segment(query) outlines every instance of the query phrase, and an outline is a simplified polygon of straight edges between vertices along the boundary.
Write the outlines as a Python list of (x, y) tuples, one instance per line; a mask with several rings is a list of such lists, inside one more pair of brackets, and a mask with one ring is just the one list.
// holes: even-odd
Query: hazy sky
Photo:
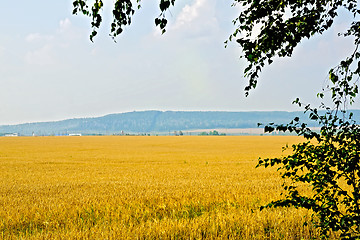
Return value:
[[(90, 19), (82, 16), (72, 16), (72, 0), (2, 1), (0, 20), (0, 83), (1, 87), (0, 102), (0, 124), (10, 124), (27, 122), (60, 120), (66, 118), (99, 116), (112, 113), (147, 110), (213, 110), (236, 111), (275, 110), (301, 110), (290, 104), (298, 96), (306, 102), (315, 102), (315, 95), (321, 88), (326, 80), (328, 70), (334, 66), (352, 50), (352, 39), (337, 38), (337, 32), (344, 30), (348, 21), (345, 17), (340, 18), (328, 32), (311, 40), (305, 40), (296, 50), (292, 59), (277, 59), (274, 64), (264, 70), (257, 88), (250, 93), (250, 97), (245, 98), (243, 89), (247, 81), (241, 76), (246, 62), (239, 59), (241, 49), (234, 41), (225, 49), (223, 43), (234, 29), (231, 21), (238, 13), (238, 9), (230, 7), (231, 2), (226, 0), (179, 0), (168, 16), (170, 22), (165, 35), (160, 35), (154, 24), (154, 18), (159, 15), (158, 1), (144, 0), (142, 7), (134, 16), (132, 25), (114, 43), (108, 35), (110, 27), (112, 0), (105, 0), (104, 21), (101, 29), (93, 44), (89, 41), (90, 27)], [(353, 108), (359, 108), (359, 104)]]

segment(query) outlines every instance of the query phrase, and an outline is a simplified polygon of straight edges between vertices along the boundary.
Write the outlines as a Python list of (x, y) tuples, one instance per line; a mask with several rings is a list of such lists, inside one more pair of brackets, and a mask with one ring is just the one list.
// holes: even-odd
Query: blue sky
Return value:
[[(207, 110), (226, 111), (300, 110), (290, 103), (298, 96), (305, 102), (316, 103), (315, 94), (320, 91), (326, 80), (328, 70), (335, 65), (352, 51), (352, 39), (338, 38), (336, 33), (345, 29), (349, 21), (346, 17), (339, 18), (332, 29), (321, 36), (317, 36), (310, 40), (304, 40), (294, 53), (292, 58), (278, 59), (270, 66), (264, 69), (257, 88), (251, 92), (249, 97), (245, 98), (243, 89), (246, 83), (242, 73), (246, 63), (239, 58), (242, 51), (234, 41), (225, 49), (223, 43), (234, 29), (231, 21), (238, 13), (239, 9), (231, 7), (229, 2), (224, 0), (187, 0), (178, 2), (168, 15), (170, 22), (165, 35), (160, 35), (158, 30), (154, 25), (154, 19), (159, 13), (156, 0), (143, 1), (142, 8), (135, 14), (132, 25), (114, 43), (108, 35), (111, 18), (112, 0), (105, 0), (104, 22), (93, 44), (89, 41), (90, 21), (85, 17), (72, 15), (72, 1), (39, 0), (33, 1), (18, 0), (2, 2), (2, 13), (0, 17), (0, 82), (1, 86), (0, 103), (0, 124), (10, 124), (40, 121), (50, 121), (78, 117), (91, 117), (120, 112), (148, 110)], [(360, 108), (358, 103), (352, 108)]]

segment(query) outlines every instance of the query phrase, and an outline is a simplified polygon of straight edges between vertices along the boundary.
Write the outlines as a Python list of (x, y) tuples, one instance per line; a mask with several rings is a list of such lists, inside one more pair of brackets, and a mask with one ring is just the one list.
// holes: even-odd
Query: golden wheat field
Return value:
[(299, 137), (287, 136), (248, 136), (202, 137), (198, 136), (168, 137), (98, 136), (94, 137), (32, 137), (0, 138), (0, 239), (251, 239), (308, 239), (317, 233), (309, 226), (303, 226), (302, 222), (310, 216), (306, 211), (293, 209), (267, 209), (260, 212), (259, 207), (271, 200), (279, 198), (282, 181), (274, 169), (255, 168), (258, 157), (269, 157), (280, 156), (283, 145), (301, 141)]

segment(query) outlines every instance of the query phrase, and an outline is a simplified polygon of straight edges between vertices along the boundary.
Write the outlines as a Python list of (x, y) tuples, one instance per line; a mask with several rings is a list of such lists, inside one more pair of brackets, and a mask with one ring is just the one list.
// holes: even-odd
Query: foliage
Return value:
[[(265, 207), (292, 206), (305, 208), (313, 211), (313, 221), (320, 230), (322, 238), (327, 238), (331, 231), (340, 232), (342, 238), (354, 239), (360, 237), (360, 193), (360, 132), (359, 127), (346, 110), (349, 104), (353, 103), (358, 91), (358, 81), (360, 69), (358, 46), (360, 42), (360, 23), (356, 19), (360, 12), (357, 1), (350, 0), (281, 1), (273, 0), (254, 1), (236, 0), (244, 8), (239, 17), (233, 23), (238, 24), (238, 28), (230, 38), (238, 37), (237, 41), (245, 51), (244, 55), (249, 64), (245, 70), (245, 75), (249, 80), (249, 84), (245, 89), (247, 94), (250, 89), (256, 87), (259, 74), (264, 66), (273, 62), (274, 57), (290, 57), (295, 47), (300, 43), (303, 38), (309, 38), (316, 34), (320, 34), (331, 27), (340, 8), (346, 9), (353, 15), (354, 19), (349, 28), (339, 36), (352, 36), (354, 40), (354, 50), (352, 54), (329, 71), (329, 83), (322, 93), (317, 96), (322, 99), (328, 90), (331, 94), (331, 99), (334, 105), (331, 109), (322, 103), (319, 109), (326, 109), (325, 114), (320, 114), (317, 109), (306, 105), (305, 110), (310, 119), (321, 125), (320, 132), (311, 129), (297, 117), (287, 125), (277, 125), (271, 124), (265, 127), (265, 132), (271, 132), (275, 130), (282, 131), (296, 132), (299, 136), (303, 136), (307, 141), (292, 146), (293, 154), (280, 158), (260, 159), (258, 166), (267, 167), (277, 165), (281, 175), (284, 179), (283, 187), (285, 191), (285, 198), (271, 203)], [(307, 187), (312, 188), (312, 194), (304, 194), (301, 190)], [(260, 33), (255, 37), (253, 28), (260, 26)], [(293, 102), (302, 106), (298, 98)]]
[[(258, 166), (267, 167), (277, 165), (281, 175), (284, 179), (283, 187), (285, 191), (283, 199), (269, 203), (266, 207), (292, 206), (313, 210), (313, 216), (312, 220), (319, 229), (323, 238), (327, 238), (331, 231), (341, 233), (341, 237), (345, 239), (355, 239), (360, 238), (360, 127), (352, 117), (352, 113), (348, 113), (347, 109), (348, 105), (353, 103), (358, 93), (358, 83), (360, 68), (358, 47), (359, 43), (359, 22), (354, 21), (349, 29), (345, 32), (344, 36), (353, 36), (355, 49), (352, 54), (329, 71), (329, 81), (325, 90), (317, 95), (323, 100), (325, 93), (330, 92), (333, 104), (331, 108), (322, 103), (318, 109), (325, 109), (325, 114), (320, 114), (317, 108), (313, 108), (309, 105), (305, 105), (305, 113), (308, 113), (309, 119), (318, 123), (321, 127), (319, 132), (310, 128), (298, 118), (286, 125), (278, 125), (272, 124), (265, 126), (265, 132), (271, 132), (275, 130), (294, 132), (308, 140), (303, 143), (292, 146), (292, 154), (281, 158), (260, 159)], [(247, 70), (250, 75), (250, 86), (255, 87), (257, 75), (267, 58), (269, 65), (273, 56), (290, 56), (294, 48), (300, 41), (303, 36), (308, 37), (316, 33), (321, 33), (330, 27), (336, 14), (336, 9), (342, 6), (352, 12), (355, 18), (358, 13), (356, 2), (350, 1), (317, 1), (312, 4), (298, 8), (297, 4), (289, 6), (292, 12), (299, 15), (291, 17), (282, 24), (278, 23), (278, 29), (267, 24), (255, 41), (247, 40), (239, 40), (248, 52), (248, 57), (253, 53), (254, 59), (247, 59), (251, 62)], [(247, 9), (244, 14), (249, 18), (246, 22), (247, 26), (258, 22)], [(275, 44), (275, 47), (269, 45), (274, 38), (278, 39), (279, 35), (282, 40), (281, 44)], [(305, 194), (300, 190), (306, 187), (312, 189), (312, 194)], [(296, 99), (294, 103), (302, 106), (300, 100)], [(260, 8), (254, 7), (253, 11), (257, 12)], [(245, 21), (245, 15), (238, 21)], [(250, 46), (256, 44), (256, 51)], [(294, 29), (290, 26), (298, 25)], [(301, 23), (300, 18), (306, 21)], [(310, 14), (310, 18), (304, 17)]]
[[(260, 159), (258, 165), (266, 167), (277, 165), (283, 179), (285, 179), (282, 185), (285, 191), (285, 198), (270, 203), (265, 207), (275, 207), (294, 206), (308, 209), (313, 211), (313, 221), (320, 230), (322, 238), (328, 237), (331, 231), (341, 231), (341, 237), (352, 239), (360, 236), (360, 126), (353, 121), (350, 114), (347, 121), (339, 117), (328, 108), (325, 115), (320, 115), (316, 109), (312, 109), (309, 105), (305, 107), (311, 119), (318, 122), (322, 125), (319, 133), (309, 128), (296, 117), (289, 125), (269, 125), (265, 127), (266, 132), (271, 132), (275, 130), (295, 132), (299, 135), (303, 136), (307, 141), (292, 146), (293, 153), (287, 156), (280, 158)], [(312, 194), (308, 193), (304, 194), (304, 185), (312, 189)]]
[[(229, 37), (229, 41), (235, 38), (242, 48), (244, 52), (244, 56), (249, 63), (244, 72), (249, 81), (249, 85), (245, 89), (247, 95), (251, 88), (256, 87), (259, 74), (264, 66), (273, 62), (274, 57), (290, 57), (295, 47), (305, 38), (309, 38), (316, 34), (321, 34), (331, 27), (337, 15), (337, 11), (341, 8), (347, 9), (354, 17), (354, 21), (349, 28), (343, 35), (355, 37), (354, 43), (357, 49), (359, 42), (359, 22), (355, 20), (360, 12), (358, 8), (356, 0), (325, 0), (303, 1), (256, 0), (235, 0), (234, 5), (238, 4), (242, 6), (242, 11), (239, 16), (232, 22), (237, 26), (235, 32)], [(351, 62), (352, 58), (340, 65), (342, 69), (346, 68)], [(259, 27), (260, 31), (257, 35), (253, 32), (255, 27)], [(336, 70), (331, 71), (334, 75)], [(357, 59), (360, 53), (357, 53)], [(357, 71), (360, 71), (358, 66)]]
[(209, 136), (207, 135), (214, 136), (226, 136), (226, 134), (224, 133), (219, 133), (218, 131), (214, 130), (215, 131), (206, 132), (202, 132), (198, 134), (201, 136)]
[[(131, 24), (131, 20), (136, 8), (139, 9), (141, 8), (141, 0), (136, 0), (138, 6), (134, 8), (133, 1), (129, 0), (116, 0), (112, 11), (113, 15), (113, 20), (111, 24), (111, 31), (110, 36), (114, 39), (123, 32), (125, 26)], [(87, 0), (74, 0), (73, 3), (73, 14), (77, 14), (80, 13), (91, 18), (92, 20), (91, 22), (92, 32), (90, 36), (90, 40), (93, 41), (93, 39), (97, 34), (97, 32), (102, 22), (101, 10), (103, 9), (104, 4), (102, 0), (96, 0), (89, 4)], [(167, 20), (165, 16), (165, 13), (168, 8), (175, 3), (175, 0), (160, 0), (159, 6), (160, 12), (159, 16), (155, 20), (156, 27), (158, 25), (164, 34), (166, 32), (165, 28), (167, 24)]]

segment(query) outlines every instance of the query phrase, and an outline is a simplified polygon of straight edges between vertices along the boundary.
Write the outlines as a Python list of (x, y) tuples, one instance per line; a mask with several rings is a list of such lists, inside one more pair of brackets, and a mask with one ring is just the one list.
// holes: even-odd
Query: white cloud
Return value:
[(42, 66), (55, 64), (55, 62), (60, 62), (56, 59), (64, 52), (64, 49), (69, 47), (77, 41), (73, 41), (78, 38), (79, 34), (73, 27), (71, 21), (67, 18), (59, 21), (58, 28), (50, 35), (38, 33), (33, 33), (29, 34), (25, 37), (25, 41), (30, 45), (26, 46), (33, 49), (29, 49), (25, 54), (24, 59), (27, 64)]
[(97, 56), (99, 51), (98, 48), (95, 48), (91, 50), (90, 55), (93, 56)]
[(41, 48), (36, 50), (27, 52), (25, 56), (25, 62), (31, 65), (37, 65), (42, 66), (51, 65), (55, 63), (55, 59), (53, 51), (53, 47), (50, 45), (46, 45)]
[(38, 33), (32, 33), (28, 34), (25, 38), (25, 41), (30, 43), (41, 42), (49, 42), (54, 41), (57, 37), (57, 39), (62, 38), (62, 37), (67, 39), (72, 38), (77, 36), (77, 34), (73, 30), (71, 21), (67, 18), (64, 19), (59, 21), (59, 26), (55, 33), (51, 35), (49, 35)]
[(3, 55), (4, 51), (5, 53), (5, 48), (4, 47), (0, 45), (0, 56)]
[(204, 6), (205, 0), (195, 0), (194, 4), (190, 5), (185, 5), (185, 6), (180, 13), (176, 19), (175, 23), (173, 28), (176, 29), (180, 28), (185, 25), (189, 24), (195, 20), (199, 15), (200, 8)]
[[(218, 21), (216, 17), (216, 0), (195, 0), (190, 4), (186, 4), (177, 15), (173, 23), (169, 22), (166, 35), (174, 35), (178, 37), (193, 38), (199, 38), (206, 37), (210, 36), (219, 31), (219, 25)], [(154, 30), (153, 35), (158, 36), (162, 34), (157, 26)]]
[(36, 41), (40, 39), (41, 39), (41, 35), (38, 33), (32, 33), (28, 35), (27, 35), (25, 39), (27, 42), (31, 42)]
[(26, 41), (29, 42), (34, 42), (45, 41), (49, 41), (53, 39), (54, 37), (55, 36), (47, 35), (43, 35), (39, 33), (30, 33), (32, 34), (28, 34), (25, 38)]
[(62, 33), (63, 33), (69, 30), (72, 26), (71, 21), (67, 18), (63, 20), (60, 20), (59, 27), (59, 32)]
[(63, 19), (65, 20), (60, 20), (58, 30), (57, 28), (56, 34), (56, 38), (60, 40), (57, 42), (60, 42), (61, 41), (63, 46), (67, 46), (71, 45), (74, 41), (86, 36), (85, 33), (80, 31), (74, 27), (71, 21), (67, 18)]

